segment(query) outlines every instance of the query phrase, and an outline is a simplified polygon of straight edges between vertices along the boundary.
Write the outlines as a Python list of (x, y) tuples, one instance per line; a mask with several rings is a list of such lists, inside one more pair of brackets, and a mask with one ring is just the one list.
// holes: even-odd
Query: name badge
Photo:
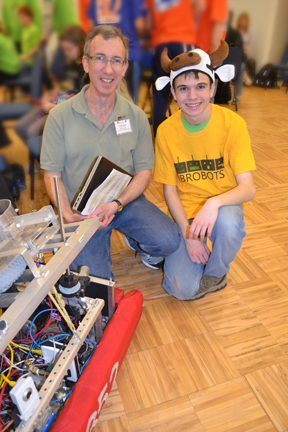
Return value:
[(130, 119), (126, 119), (124, 120), (119, 120), (114, 122), (115, 126), (116, 134), (119, 135), (127, 133), (132, 132), (131, 124), (130, 123)]

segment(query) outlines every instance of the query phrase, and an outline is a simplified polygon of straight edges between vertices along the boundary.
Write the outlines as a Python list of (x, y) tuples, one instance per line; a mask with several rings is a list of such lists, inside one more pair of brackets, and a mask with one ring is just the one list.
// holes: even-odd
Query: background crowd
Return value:
[[(48, 114), (53, 107), (79, 92), (83, 86), (89, 82), (89, 78), (83, 71), (82, 60), (85, 37), (94, 26), (105, 24), (117, 25), (128, 38), (130, 46), (128, 62), (129, 66), (125, 77), (118, 89), (123, 96), (137, 104), (141, 79), (147, 76), (153, 92), (153, 98), (151, 122), (155, 136), (158, 127), (165, 119), (171, 98), (169, 86), (160, 91), (156, 91), (155, 82), (157, 78), (166, 74), (160, 66), (160, 56), (166, 46), (170, 58), (196, 47), (210, 53), (216, 50), (221, 40), (226, 38), (227, 42), (239, 44), (243, 52), (243, 60), (237, 84), (237, 95), (239, 104), (242, 91), (243, 82), (250, 86), (253, 72), (248, 63), (251, 38), (248, 13), (242, 13), (237, 19), (233, 28), (233, 15), (228, 13), (228, 0), (85, 0), (78, 1), (70, 0), (3, 0), (0, 2), (1, 12), (0, 37), (0, 86), (11, 91), (12, 99), (14, 89), (28, 90), (34, 107), (15, 124), (15, 130), (35, 157), (39, 158), (42, 141), (42, 134)], [(250, 78), (246, 70), (251, 72)]]

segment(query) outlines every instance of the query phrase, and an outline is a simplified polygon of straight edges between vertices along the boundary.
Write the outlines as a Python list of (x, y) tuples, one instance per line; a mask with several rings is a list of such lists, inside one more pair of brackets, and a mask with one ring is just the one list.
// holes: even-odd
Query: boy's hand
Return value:
[(210, 251), (206, 245), (202, 242), (198, 240), (185, 239), (186, 248), (188, 255), (192, 262), (194, 262), (198, 264), (202, 263), (203, 264), (207, 263), (210, 255)]
[(206, 201), (206, 202), (196, 215), (190, 227), (189, 232), (189, 238), (194, 240), (198, 238), (203, 241), (207, 232), (207, 237), (211, 236), (213, 228), (217, 219), (219, 206), (218, 202), (214, 199), (210, 199)]

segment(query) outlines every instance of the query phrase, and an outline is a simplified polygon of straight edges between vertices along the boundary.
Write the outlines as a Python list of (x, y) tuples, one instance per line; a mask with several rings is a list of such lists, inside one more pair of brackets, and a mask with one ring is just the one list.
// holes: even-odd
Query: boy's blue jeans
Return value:
[(165, 259), (164, 270), (165, 274), (163, 284), (163, 286), (168, 293), (181, 300), (189, 300), (198, 291), (200, 282), (202, 275), (207, 275), (220, 278), (229, 272), (230, 264), (235, 258), (241, 247), (243, 239), (246, 235), (245, 228), (243, 209), (241, 205), (234, 205), (230, 206), (224, 206), (219, 208), (217, 219), (212, 231), (210, 239), (212, 243), (212, 251), (206, 266), (192, 262), (187, 253), (186, 249), (185, 242), (182, 236), (180, 246), (175, 252)]
[(142, 195), (139, 198), (125, 206), (121, 212), (117, 213), (111, 223), (104, 229), (97, 231), (78, 255), (71, 265), (71, 270), (76, 270), (78, 266), (84, 265), (89, 267), (90, 274), (109, 279), (114, 277), (112, 273), (112, 263), (110, 251), (111, 244), (110, 240), (113, 228), (128, 237), (132, 247), (139, 252), (145, 252), (155, 257), (166, 257), (178, 249), (180, 242), (180, 236), (178, 226), (166, 215)]

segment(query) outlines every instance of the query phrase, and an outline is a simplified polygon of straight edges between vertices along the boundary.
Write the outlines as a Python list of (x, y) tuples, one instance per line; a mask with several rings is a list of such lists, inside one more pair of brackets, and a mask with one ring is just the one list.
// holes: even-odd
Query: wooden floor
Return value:
[[(246, 431), (253, 432), (288, 431), (288, 141), (288, 96), (283, 88), (279, 90), (267, 90), (251, 87), (245, 89), (238, 113), (247, 121), (258, 170), (253, 174), (257, 190), (256, 198), (245, 209), (247, 233), (243, 246), (231, 268), (227, 288), (195, 302), (182, 302), (168, 296), (161, 286), (162, 274), (144, 267), (139, 257), (126, 247), (120, 234), (113, 234), (112, 248), (113, 268), (118, 288), (127, 290), (140, 289), (144, 296), (143, 315), (117, 378), (117, 384), (112, 391), (104, 407), (94, 431), (109, 432), (135, 431), (168, 432), (192, 431), (235, 432)], [(49, 202), (43, 184), (43, 176), (41, 171), (36, 177), (35, 202), (29, 200), (29, 190), (23, 192), (19, 206), (21, 212), (28, 212)], [(20, 162), (26, 165), (28, 161), (28, 152), (24, 145), (15, 135), (12, 123), (5, 123), (13, 144), (0, 150), (12, 162)], [(147, 193), (147, 197), (165, 211), (165, 205), (160, 185), (153, 183)]]

